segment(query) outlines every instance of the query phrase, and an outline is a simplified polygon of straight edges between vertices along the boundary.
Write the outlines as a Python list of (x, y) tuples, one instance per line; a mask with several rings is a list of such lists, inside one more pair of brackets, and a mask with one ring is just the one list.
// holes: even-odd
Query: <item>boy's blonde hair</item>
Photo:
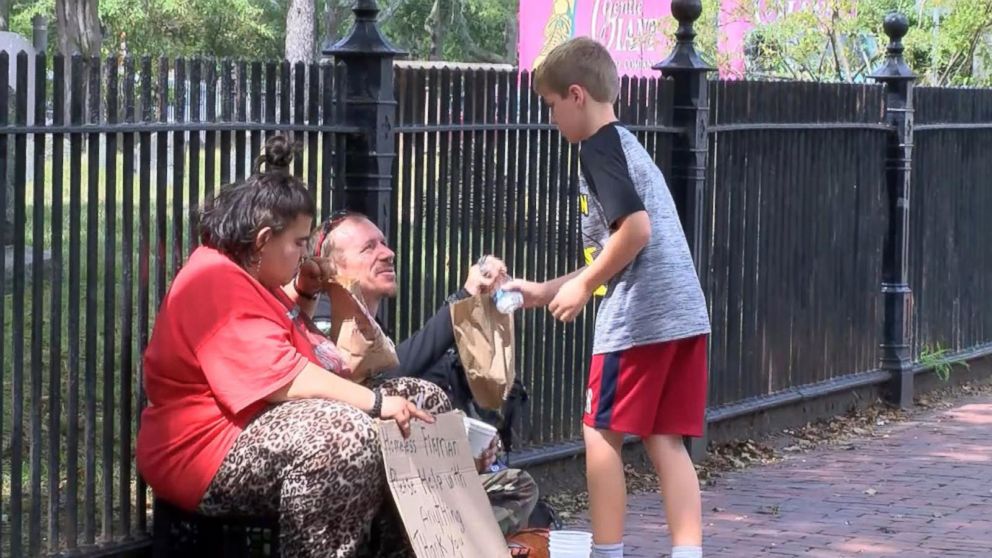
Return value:
[(619, 81), (617, 67), (611, 56), (604, 46), (589, 37), (577, 37), (555, 47), (534, 71), (533, 78), (533, 88), (537, 93), (553, 92), (563, 97), (567, 96), (569, 87), (577, 84), (587, 90), (592, 98), (599, 102), (614, 103), (619, 96)]

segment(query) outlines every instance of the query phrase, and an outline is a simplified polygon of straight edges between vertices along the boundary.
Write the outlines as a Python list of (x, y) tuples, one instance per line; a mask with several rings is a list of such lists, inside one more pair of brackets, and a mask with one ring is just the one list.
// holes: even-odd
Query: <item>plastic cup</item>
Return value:
[(579, 531), (554, 531), (550, 532), (549, 549), (551, 558), (590, 558), (592, 547), (592, 534), (587, 532)]
[(591, 544), (592, 540), (592, 535), (590, 532), (570, 530), (556, 530), (550, 532), (550, 542), (578, 542)]
[(592, 548), (592, 544), (556, 544), (552, 545), (550, 543), (547, 547), (551, 550), (559, 550), (563, 552), (583, 552), (588, 555)]
[(472, 454), (474, 458), (479, 458), (482, 454), (490, 445), (493, 439), (498, 432), (496, 428), (482, 421), (468, 417), (464, 417), (464, 423)]
[(550, 558), (589, 558), (591, 554), (591, 545), (587, 545), (586, 547), (568, 547), (564, 548), (558, 547), (553, 547), (549, 546), (549, 554)]

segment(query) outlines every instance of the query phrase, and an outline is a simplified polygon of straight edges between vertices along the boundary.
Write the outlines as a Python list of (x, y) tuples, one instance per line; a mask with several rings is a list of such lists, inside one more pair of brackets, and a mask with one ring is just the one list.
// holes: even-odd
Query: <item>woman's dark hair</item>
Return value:
[(244, 267), (249, 267), (257, 260), (255, 242), (258, 231), (268, 226), (276, 234), (282, 233), (299, 215), (315, 218), (316, 208), (311, 195), (303, 181), (288, 172), (296, 147), (284, 135), (274, 135), (266, 141), (263, 153), (256, 159), (252, 175), (244, 181), (225, 186), (215, 198), (202, 209), (199, 227), (200, 242), (205, 246), (216, 249)]

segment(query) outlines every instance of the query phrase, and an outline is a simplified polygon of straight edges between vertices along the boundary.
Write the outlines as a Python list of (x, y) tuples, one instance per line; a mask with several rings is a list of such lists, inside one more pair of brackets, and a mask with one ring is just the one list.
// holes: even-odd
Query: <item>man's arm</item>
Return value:
[(423, 326), (402, 342), (397, 345), (397, 355), (400, 365), (386, 373), (392, 377), (412, 376), (421, 377), (435, 363), (442, 358), (446, 351), (455, 345), (455, 340), (449, 305), (453, 302), (481, 293), (486, 294), (490, 292), (495, 282), (505, 274), (506, 268), (502, 261), (490, 256), (489, 274), (484, 274), (477, 264), (469, 269), (469, 275), (463, 288), (451, 296)]
[(391, 377), (420, 377), (455, 344), (454, 335), (449, 306), (446, 302), (422, 327), (396, 346), (399, 365), (386, 373)]

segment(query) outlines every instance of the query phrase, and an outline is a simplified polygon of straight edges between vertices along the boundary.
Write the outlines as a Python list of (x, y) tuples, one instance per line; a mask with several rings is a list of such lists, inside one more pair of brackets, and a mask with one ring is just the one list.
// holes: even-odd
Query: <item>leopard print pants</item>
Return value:
[[(222, 463), (200, 504), (198, 512), (210, 516), (237, 514), (278, 515), (280, 519), (280, 546), (284, 558), (412, 557), (413, 553), (388, 492), (374, 420), (354, 406), (327, 400), (310, 399), (285, 402), (268, 408), (247, 425)], [(451, 407), (443, 391), (431, 383), (411, 377), (385, 381), (380, 388), (384, 394), (402, 396), (414, 402), (422, 396), (424, 409), (435, 414), (451, 411)]]

